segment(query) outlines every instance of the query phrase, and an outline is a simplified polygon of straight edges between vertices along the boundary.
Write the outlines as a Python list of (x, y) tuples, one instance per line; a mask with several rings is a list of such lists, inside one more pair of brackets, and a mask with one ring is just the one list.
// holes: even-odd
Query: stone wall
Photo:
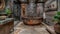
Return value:
[[(10, 0), (5, 0), (5, 8), (4, 9), (0, 11), (0, 14), (4, 14), (5, 12), (5, 10), (8, 6), (9, 8), (13, 7), (9, 4), (13, 3), (10, 1), (12, 0), (8, 1)], [(11, 7), (9, 7), (10, 5)], [(9, 2), (9, 3), (8, 4), (8, 2)]]
[[(54, 15), (55, 15), (57, 11), (49, 11), (44, 13), (46, 13), (46, 23), (51, 25), (55, 23), (53, 21), (54, 19)], [(50, 1), (48, 0), (48, 3), (47, 1), (45, 5), (46, 7), (53, 4), (54, 4), (54, 7), (51, 6), (51, 8), (53, 8), (57, 7), (56, 0), (53, 1), (53, 0)], [(50, 3), (49, 4), (49, 2), (50, 2)], [(46, 8), (45, 7), (45, 9), (46, 9)], [(48, 9), (48, 8), (47, 7), (47, 9)]]
[(58, 0), (58, 11), (60, 11), (60, 0)]

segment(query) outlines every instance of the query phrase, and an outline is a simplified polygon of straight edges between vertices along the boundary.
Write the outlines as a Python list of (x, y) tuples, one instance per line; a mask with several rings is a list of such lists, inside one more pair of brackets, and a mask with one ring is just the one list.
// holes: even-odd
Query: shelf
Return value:
[(49, 9), (44, 12), (46, 12), (57, 11), (57, 7), (56, 9)]
[(5, 13), (0, 13), (1, 14), (7, 14)]
[(4, 20), (0, 20), (0, 25), (2, 25), (7, 23), (13, 20), (13, 18), (7, 18)]

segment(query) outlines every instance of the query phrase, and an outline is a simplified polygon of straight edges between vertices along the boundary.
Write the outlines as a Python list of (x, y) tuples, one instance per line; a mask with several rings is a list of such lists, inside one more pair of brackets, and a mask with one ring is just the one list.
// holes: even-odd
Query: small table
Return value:
[(14, 19), (12, 18), (7, 18), (4, 20), (0, 20), (0, 34), (9, 34), (11, 29), (13, 28), (14, 24)]

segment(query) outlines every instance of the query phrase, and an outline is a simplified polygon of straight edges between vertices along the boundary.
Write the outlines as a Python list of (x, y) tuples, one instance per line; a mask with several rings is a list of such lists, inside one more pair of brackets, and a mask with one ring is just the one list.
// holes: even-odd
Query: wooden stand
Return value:
[(12, 20), (13, 21), (9, 21), (8, 23), (1, 25), (0, 26), (0, 34), (10, 34), (10, 30), (12, 29), (14, 25), (14, 21)]

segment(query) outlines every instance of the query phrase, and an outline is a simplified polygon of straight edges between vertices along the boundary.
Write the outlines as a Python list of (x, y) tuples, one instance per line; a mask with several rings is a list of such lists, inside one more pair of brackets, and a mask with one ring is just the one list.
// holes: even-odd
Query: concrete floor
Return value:
[(36, 26), (28, 26), (23, 24), (23, 22), (21, 22), (14, 27), (14, 32), (11, 33), (14, 34), (49, 34), (49, 32), (48, 32), (43, 24)]

